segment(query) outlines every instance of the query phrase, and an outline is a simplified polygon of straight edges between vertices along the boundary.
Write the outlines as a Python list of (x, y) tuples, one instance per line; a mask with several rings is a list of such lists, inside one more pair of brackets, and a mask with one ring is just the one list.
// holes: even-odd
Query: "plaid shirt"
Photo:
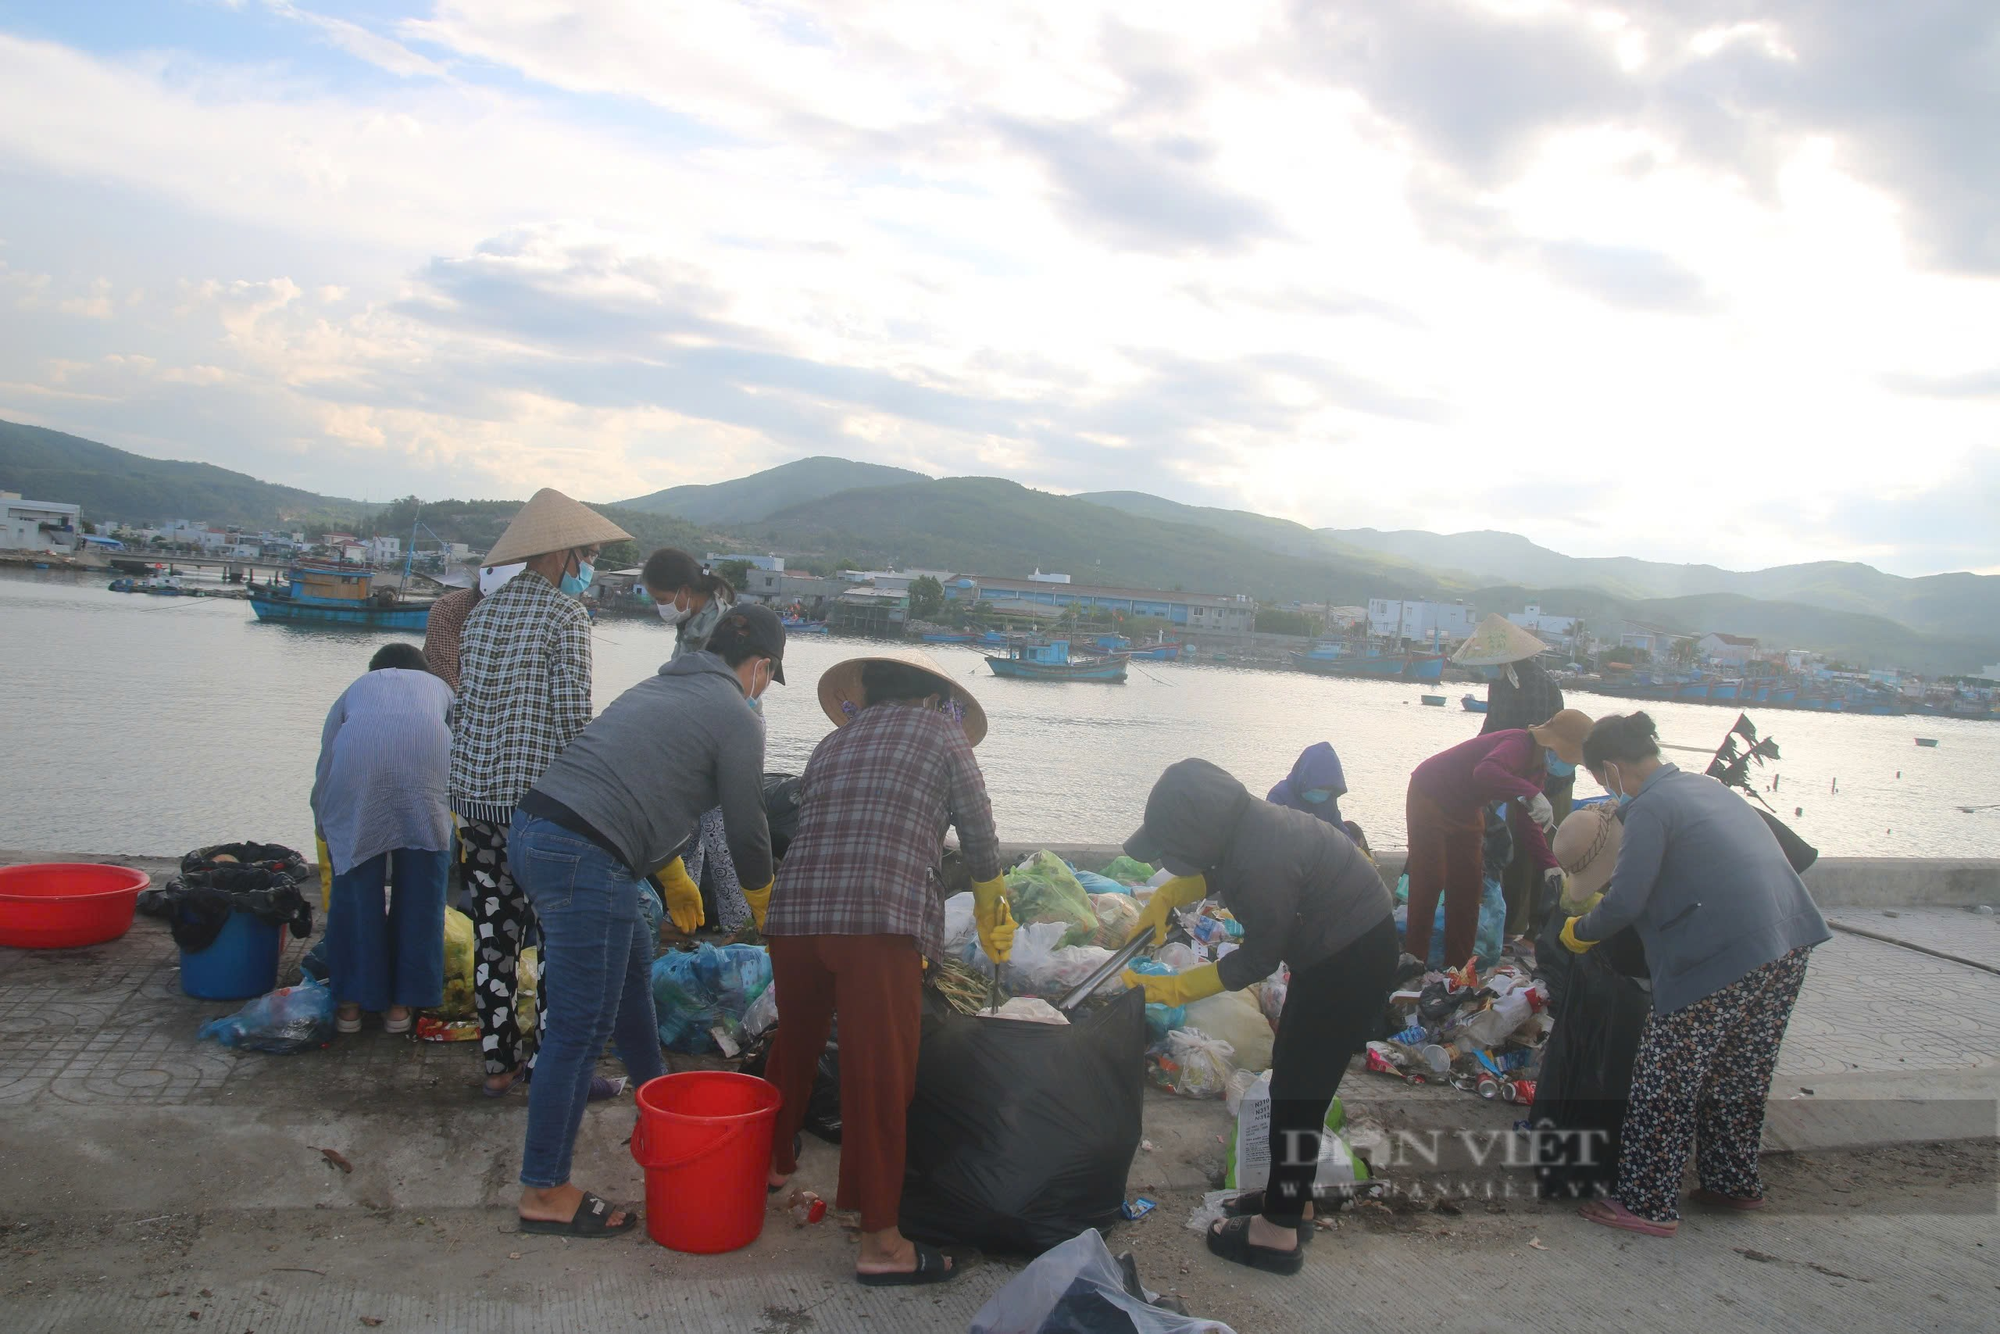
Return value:
[(947, 825), (955, 825), (975, 882), (999, 875), (997, 834), (983, 777), (960, 725), (941, 712), (902, 705), (869, 707), (821, 741), (803, 774), (800, 822), (779, 869), (765, 930), (766, 935), (910, 935), (928, 958), (942, 957), (943, 911), (936, 875)]
[(451, 808), (463, 818), (501, 824), (510, 819), (515, 804), (591, 719), (592, 640), (589, 617), (580, 604), (533, 571), (525, 571), (482, 601), (468, 615), (462, 638), (459, 690), (454, 710), (450, 782)]
[(423, 650), (429, 669), (456, 692), (460, 682), (461, 641), (466, 620), (482, 598), (479, 588), (472, 587), (447, 594), (432, 604), (426, 620), (426, 634)]

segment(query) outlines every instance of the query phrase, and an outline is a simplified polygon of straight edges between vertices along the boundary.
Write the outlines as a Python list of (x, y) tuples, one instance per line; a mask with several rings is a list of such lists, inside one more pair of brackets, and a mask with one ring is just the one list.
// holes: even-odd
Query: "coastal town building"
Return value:
[(1508, 622), (1527, 630), (1547, 643), (1566, 645), (1574, 639), (1579, 617), (1546, 614), (1538, 604), (1529, 604), (1523, 612), (1506, 614)]
[(705, 562), (711, 569), (726, 563), (741, 562), (754, 569), (772, 573), (783, 573), (786, 567), (784, 558), (774, 555), (729, 554), (710, 552), (705, 555)]
[(1046, 578), (1017, 578), (971, 574), (942, 580), (948, 599), (987, 602), (999, 610), (1041, 614), (1068, 607), (1164, 620), (1190, 633), (1242, 638), (1253, 633), (1256, 603), (1246, 595), (1227, 595), (1051, 582)]
[(1476, 609), (1460, 601), (1450, 603), (1394, 599), (1371, 599), (1368, 606), (1368, 631), (1370, 635), (1393, 640), (1456, 642), (1468, 638), (1480, 618)]
[(59, 502), (45, 502), (23, 498), (18, 492), (0, 493), (0, 503), (4, 503), (4, 528), (0, 528), (0, 549), (68, 554), (77, 550), (82, 529), (79, 505)]
[(1663, 661), (1671, 658), (1677, 645), (1690, 641), (1691, 636), (1639, 621), (1625, 620), (1622, 625), (1618, 646), (1646, 651), (1653, 659)]
[(1760, 656), (1758, 639), (1711, 631), (1697, 640), (1697, 650), (1704, 661), (1715, 665), (1741, 667)]

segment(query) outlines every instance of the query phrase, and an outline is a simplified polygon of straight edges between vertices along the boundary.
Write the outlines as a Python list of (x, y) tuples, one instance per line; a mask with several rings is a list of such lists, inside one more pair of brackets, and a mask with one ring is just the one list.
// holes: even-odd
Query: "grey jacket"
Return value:
[(534, 786), (534, 790), (569, 808), (610, 841), (637, 876), (649, 875), (669, 863), (688, 842), (704, 812), (721, 806), (730, 854), (742, 885), (755, 890), (772, 881), (773, 864), (762, 790), (764, 735), (762, 723), (747, 705), (737, 676), (715, 653), (697, 652), (680, 656), (618, 697), (563, 750)]
[(1601, 941), (1627, 925), (1635, 927), (1643, 944), (1652, 980), (1655, 1013), (1668, 1014), (1712, 994), (1798, 947), (1816, 945), (1831, 938), (1828, 927), (1770, 828), (1747, 801), (1712, 779), (1663, 764), (1621, 810), (1624, 830), (1612, 880), (1601, 903), (1577, 923), (1574, 934), (1581, 940)]
[(1207, 761), (1189, 760), (1170, 766), (1148, 800), (1145, 825), (1166, 835), (1166, 857), (1202, 869), (1210, 891), (1245, 927), (1240, 947), (1220, 960), (1218, 972), (1225, 988), (1233, 991), (1267, 978), (1282, 961), (1298, 969), (1320, 964), (1394, 915), (1390, 895), (1374, 865), (1342, 831), (1310, 814), (1255, 799), (1232, 775)]

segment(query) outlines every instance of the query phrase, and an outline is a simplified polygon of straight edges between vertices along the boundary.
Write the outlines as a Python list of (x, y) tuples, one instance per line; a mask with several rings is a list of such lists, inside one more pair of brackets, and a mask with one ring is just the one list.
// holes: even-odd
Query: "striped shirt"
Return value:
[(445, 798), (451, 739), (446, 720), (452, 701), (450, 690), (430, 672), (383, 668), (369, 672), (350, 685), (333, 705), (326, 719), (311, 798), (316, 827), (325, 838), (335, 874), (343, 874), (381, 854), (402, 848), (442, 851), (450, 847), (450, 822)]
[(483, 597), (476, 586), (445, 595), (432, 604), (426, 620), (426, 633), (423, 651), (430, 670), (456, 692), (460, 682), (461, 641), (466, 620)]
[(451, 808), (463, 818), (501, 824), (511, 819), (512, 807), (591, 719), (592, 642), (589, 617), (581, 605), (534, 571), (525, 571), (479, 603), (467, 618), (462, 641), (459, 691), (453, 715), (450, 785)]
[(975, 882), (999, 875), (997, 834), (983, 777), (960, 725), (939, 711), (885, 703), (867, 709), (821, 741), (804, 771), (799, 828), (781, 863), (765, 928), (765, 935), (910, 935), (930, 959), (943, 956), (943, 913), (938, 870), (946, 827), (955, 826)]

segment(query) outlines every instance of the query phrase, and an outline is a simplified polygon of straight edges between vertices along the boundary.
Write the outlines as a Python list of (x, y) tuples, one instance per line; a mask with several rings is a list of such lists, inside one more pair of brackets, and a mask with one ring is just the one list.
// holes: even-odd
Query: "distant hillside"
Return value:
[(17, 423), (0, 422), (0, 487), (33, 499), (79, 504), (86, 522), (113, 520), (141, 523), (178, 518), (205, 520), (216, 525), (275, 526), (311, 517), (355, 517), (370, 509), (359, 502), (261, 481), (244, 474), (203, 463), (152, 459), (69, 434)]
[[(651, 551), (661, 546), (678, 546), (699, 556), (705, 548), (704, 531), (682, 520), (612, 505), (595, 505), (591, 507), (633, 535), (633, 542), (616, 544), (606, 550), (598, 565), (607, 570), (640, 564)], [(422, 502), (420, 518), (425, 528), (441, 540), (464, 542), (480, 555), (493, 547), (524, 501), (503, 501), (446, 499)], [(406, 535), (417, 515), (414, 503), (407, 498), (385, 508), (372, 522), (376, 532)]]
[(763, 522), (736, 526), (735, 535), (752, 546), (819, 552), (842, 563), (942, 568), (964, 573), (1024, 576), (1036, 568), (1070, 574), (1076, 582), (1219, 593), (1245, 593), (1270, 601), (1365, 598), (1370, 592), (1422, 594), (1448, 591), (1448, 586), (1421, 572), (1399, 570), (1371, 557), (1289, 556), (1213, 528), (1147, 519), (1076, 498), (1035, 491), (1000, 478), (952, 478), (895, 487), (850, 491), (771, 515)]
[[(1434, 576), (1438, 571), (1395, 555), (1344, 543), (1326, 533), (1295, 522), (1245, 511), (1187, 505), (1138, 491), (1082, 493), (1074, 498), (1140, 517), (1199, 526), (1223, 532), (1278, 553), (1310, 558), (1335, 557), (1386, 570), (1420, 571)], [(1475, 582), (1478, 576), (1467, 571), (1464, 582)]]
[(745, 477), (714, 484), (673, 487), (644, 496), (615, 503), (623, 507), (644, 512), (671, 515), (700, 524), (722, 525), (756, 522), (784, 510), (850, 490), (901, 485), (930, 480), (926, 475), (905, 469), (822, 456), (798, 460)]

